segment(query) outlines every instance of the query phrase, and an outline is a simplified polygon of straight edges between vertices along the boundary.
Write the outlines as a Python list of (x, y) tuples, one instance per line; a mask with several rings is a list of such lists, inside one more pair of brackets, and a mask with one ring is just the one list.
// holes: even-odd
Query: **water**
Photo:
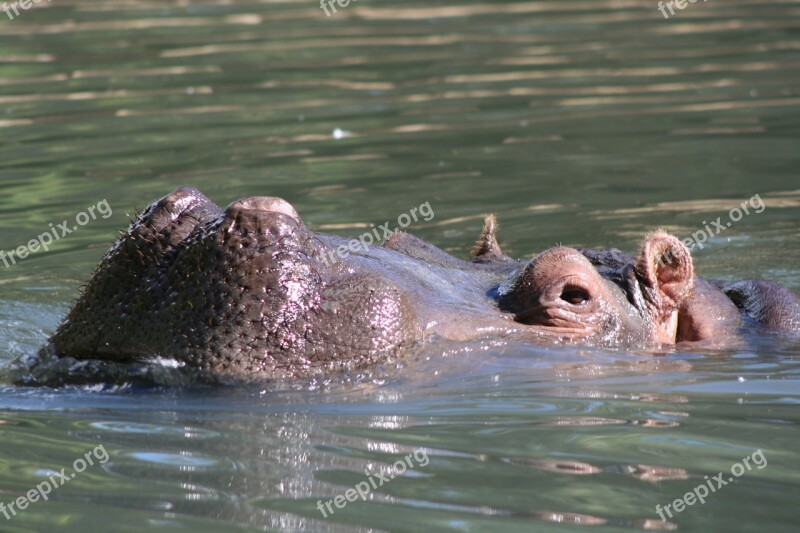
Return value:
[[(510, 255), (524, 256), (556, 244), (636, 248), (646, 232), (661, 226), (684, 239), (731, 219), (730, 210), (758, 194), (767, 208), (743, 216), (693, 251), (699, 273), (722, 279), (761, 275), (800, 290), (798, 248), (800, 135), (798, 77), (800, 5), (789, 1), (732, 1), (689, 4), (666, 21), (651, 1), (432, 2), (359, 0), (328, 18), (311, 0), (189, 3), (54, 0), (0, 21), (0, 250), (9, 251), (94, 207), (96, 216), (49, 247), (0, 270), (0, 347), (4, 362), (35, 351), (51, 333), (119, 229), (142, 207), (180, 185), (196, 186), (221, 205), (247, 195), (275, 195), (290, 199), (309, 225), (353, 237), (429, 201), (436, 218), (408, 230), (464, 257), (487, 211), (499, 215), (501, 244)], [(678, 352), (665, 357), (584, 349), (505, 345), (458, 345), (409, 363), (403, 374), (382, 380), (285, 385), (280, 388), (103, 390), (3, 388), (0, 394), (0, 502), (7, 504), (102, 444), (108, 456), (0, 525), (20, 531), (138, 531), (142, 529), (376, 531), (580, 530), (625, 531), (638, 529), (796, 531), (800, 477), (797, 450), (800, 391), (796, 340), (757, 339), (741, 350)], [(316, 503), (333, 499), (416, 450), (430, 459), (324, 518)], [(663, 522), (656, 511), (746, 458), (752, 469)], [(104, 219), (97, 206), (105, 199), (112, 213)], [(753, 466), (759, 448), (767, 466)]]

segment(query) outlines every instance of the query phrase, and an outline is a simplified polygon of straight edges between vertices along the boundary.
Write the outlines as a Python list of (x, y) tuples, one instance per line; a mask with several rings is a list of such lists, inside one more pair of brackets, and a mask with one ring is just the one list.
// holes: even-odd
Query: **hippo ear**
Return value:
[(688, 296), (693, 286), (693, 263), (689, 250), (680, 240), (662, 231), (657, 231), (646, 239), (636, 266), (636, 273), (641, 283), (642, 291), (648, 306), (648, 310), (656, 328), (655, 336), (658, 341), (675, 343), (678, 309)]
[(495, 217), (492, 213), (485, 217), (484, 226), (479, 237), (476, 242), (471, 252), (471, 257), (475, 260), (483, 260), (494, 257), (502, 257), (503, 253), (501, 250), (496, 238), (496, 234), (498, 225)]

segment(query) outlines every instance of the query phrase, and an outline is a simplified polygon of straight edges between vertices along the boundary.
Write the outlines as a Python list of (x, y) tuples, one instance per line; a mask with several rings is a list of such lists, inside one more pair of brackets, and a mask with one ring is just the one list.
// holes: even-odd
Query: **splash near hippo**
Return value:
[(690, 252), (679, 239), (659, 231), (646, 236), (635, 256), (613, 249), (549, 248), (527, 261), (506, 257), (498, 244), (495, 216), (489, 216), (467, 262), (407, 233), (393, 233), (382, 244), (358, 246), (330, 261), (331, 254), (348, 245), (347, 239), (310, 230), (289, 202), (276, 197), (252, 197), (235, 201), (223, 210), (194, 188), (180, 188), (147, 207), (104, 257), (70, 312), (42, 351), (50, 356), (133, 365), (157, 356), (214, 378), (276, 378), (316, 375), (373, 365), (413, 351), (433, 336), (456, 341), (503, 339), (534, 343), (567, 343), (644, 350), (677, 343), (700, 341), (730, 342), (751, 330), (793, 334), (800, 332), (800, 299), (780, 284), (761, 280), (718, 282), (696, 277)]

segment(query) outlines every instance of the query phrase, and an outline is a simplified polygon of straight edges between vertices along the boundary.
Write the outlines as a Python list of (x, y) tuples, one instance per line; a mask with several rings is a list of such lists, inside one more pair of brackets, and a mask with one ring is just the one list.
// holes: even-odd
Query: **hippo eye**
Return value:
[(565, 287), (560, 297), (562, 300), (574, 305), (580, 305), (591, 299), (588, 292), (583, 289), (572, 287)]

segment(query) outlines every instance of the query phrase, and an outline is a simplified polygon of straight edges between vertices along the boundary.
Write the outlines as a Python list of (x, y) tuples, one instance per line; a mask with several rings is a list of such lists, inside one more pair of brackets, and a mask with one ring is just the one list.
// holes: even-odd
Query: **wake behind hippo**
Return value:
[(506, 257), (497, 243), (494, 217), (490, 216), (468, 262), (406, 233), (395, 233), (379, 246), (364, 246), (348, 254), (333, 254), (349, 241), (310, 230), (287, 201), (269, 196), (240, 199), (222, 210), (196, 189), (180, 188), (150, 205), (111, 248), (41, 355), (120, 364), (138, 364), (156, 357), (170, 360), (210, 378), (276, 378), (322, 374), (381, 363), (414, 351), (431, 336), (455, 340), (504, 339), (536, 343), (568, 342), (643, 349), (680, 342), (735, 338), (744, 320), (768, 331), (800, 333), (800, 300), (785, 288), (772, 282), (752, 280), (721, 284), (695, 277), (690, 252), (678, 239), (660, 231), (647, 236), (636, 258), (615, 250), (592, 250), (557, 247), (546, 250), (527, 262)]

